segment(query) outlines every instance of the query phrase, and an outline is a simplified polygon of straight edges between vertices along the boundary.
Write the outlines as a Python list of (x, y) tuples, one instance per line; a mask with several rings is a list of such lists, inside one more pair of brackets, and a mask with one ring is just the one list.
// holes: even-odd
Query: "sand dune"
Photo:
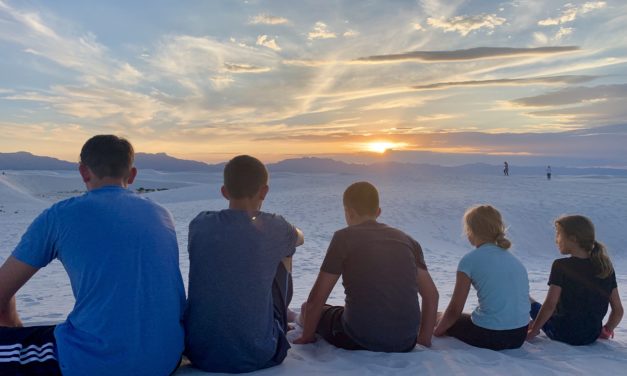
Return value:
[[(470, 247), (461, 235), (460, 219), (466, 207), (475, 203), (490, 203), (500, 208), (509, 226), (509, 233), (514, 245), (513, 250), (528, 268), (532, 294), (542, 300), (547, 290), (546, 282), (552, 260), (557, 257), (551, 220), (561, 213), (580, 213), (590, 216), (597, 226), (598, 237), (609, 246), (616, 267), (620, 291), (626, 291), (627, 271), (624, 230), (627, 226), (627, 179), (598, 177), (556, 177), (550, 183), (540, 177), (522, 176), (417, 176), (309, 174), (278, 173), (271, 176), (271, 190), (263, 209), (281, 214), (305, 231), (306, 241), (294, 257), (295, 294), (292, 307), (298, 307), (306, 298), (333, 232), (344, 226), (341, 199), (343, 188), (356, 180), (370, 180), (380, 188), (383, 211), (381, 221), (405, 230), (424, 246), (426, 260), (441, 294), (440, 309), (444, 309), (452, 292), (457, 261)], [(548, 340), (544, 335), (516, 350), (497, 352), (472, 348), (452, 338), (436, 338), (431, 349), (417, 348), (408, 354), (386, 354), (338, 350), (322, 341), (310, 345), (292, 347), (284, 365), (257, 373), (290, 375), (325, 374), (371, 375), (460, 374), (472, 375), (495, 374), (529, 375), (574, 374), (623, 374), (627, 359), (627, 323), (616, 329), (616, 339), (582, 347), (573, 347)], [(0, 176), (0, 260), (5, 260), (33, 218), (54, 201), (80, 193), (84, 189), (76, 172), (10, 172)], [(217, 210), (227, 206), (220, 194), (221, 174), (165, 173), (141, 170), (134, 188), (168, 189), (145, 195), (167, 207), (175, 218), (181, 252), (181, 269), (186, 281), (189, 267), (186, 249), (188, 222), (201, 210)], [(69, 283), (61, 265), (56, 262), (38, 273), (18, 294), (18, 306), (24, 321), (31, 324), (62, 321), (74, 304)], [(342, 304), (343, 293), (339, 285), (331, 295), (331, 303)], [(185, 365), (177, 374), (192, 375), (204, 373)], [(472, 291), (465, 310), (470, 310), (477, 302)], [(622, 292), (623, 301), (627, 303), (627, 295)]]

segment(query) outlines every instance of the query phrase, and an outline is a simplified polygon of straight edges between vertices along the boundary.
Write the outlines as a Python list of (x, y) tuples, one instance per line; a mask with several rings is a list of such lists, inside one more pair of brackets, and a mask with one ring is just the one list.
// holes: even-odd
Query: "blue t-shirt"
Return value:
[(468, 276), (477, 292), (479, 306), (472, 312), (471, 317), (474, 324), (483, 328), (494, 330), (507, 330), (520, 328), (528, 324), (530, 307), (529, 298), (529, 285), (527, 272), (525, 267), (512, 253), (493, 244), (487, 243), (465, 255), (459, 262), (458, 271), (462, 272)]
[(103, 375), (169, 375), (177, 365), (183, 350), (184, 338), (182, 318), (185, 301), (185, 292), (178, 264), (178, 248), (173, 221), (166, 209), (119, 186), (107, 186), (55, 204), (38, 216), (25, 233), (12, 255), (19, 260), (36, 268), (41, 268), (58, 258), (68, 273), (76, 303), (66, 321), (55, 328), (59, 364), (64, 376)]
[(284, 335), (279, 323), (274, 320), (272, 285), (280, 261), (294, 253), (297, 234), (295, 227), (280, 216), (261, 212), (251, 218), (247, 211), (229, 210), (214, 212), (201, 212), (190, 224), (188, 245), (190, 261), (188, 303), (185, 322), (186, 336), (186, 354), (195, 366), (210, 372), (247, 372), (266, 367), (276, 352), (278, 344)]

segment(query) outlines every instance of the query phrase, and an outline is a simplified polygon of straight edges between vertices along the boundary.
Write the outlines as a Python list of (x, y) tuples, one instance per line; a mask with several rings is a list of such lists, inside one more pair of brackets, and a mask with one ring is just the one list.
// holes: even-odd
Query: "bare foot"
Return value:
[(298, 314), (290, 309), (288, 307), (287, 312), (287, 321), (290, 322), (295, 322), (297, 318)]

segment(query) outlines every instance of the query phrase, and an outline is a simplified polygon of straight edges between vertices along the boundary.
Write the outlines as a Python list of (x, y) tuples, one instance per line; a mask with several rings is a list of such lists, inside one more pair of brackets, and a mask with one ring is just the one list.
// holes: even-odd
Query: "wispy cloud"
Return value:
[(534, 77), (527, 78), (509, 79), (505, 78), (501, 79), (479, 80), (448, 82), (443, 82), (424, 85), (416, 85), (411, 87), (415, 89), (440, 89), (452, 87), (467, 86), (486, 86), (509, 85), (523, 85), (546, 84), (574, 84), (588, 82), (597, 78), (597, 76), (573, 75), (566, 75), (564, 76)]
[(377, 63), (407, 61), (413, 60), (431, 62), (472, 60), (502, 58), (520, 56), (533, 56), (546, 55), (577, 51), (580, 47), (572, 46), (558, 46), (554, 47), (520, 48), (494, 47), (482, 47), (467, 49), (447, 51), (416, 51), (397, 54), (379, 55), (364, 57), (356, 59), (355, 62)]
[(427, 19), (427, 23), (431, 26), (435, 28), (441, 29), (446, 32), (457, 32), (463, 36), (467, 36), (470, 32), (484, 28), (486, 29), (493, 30), (498, 26), (502, 25), (506, 22), (506, 18), (499, 17), (495, 14), (482, 14), (478, 15), (468, 15), (458, 16), (446, 19), (444, 18), (433, 18), (431, 17)]
[(591, 87), (581, 87), (567, 88), (550, 93), (535, 96), (520, 98), (512, 101), (515, 105), (530, 107), (545, 107), (567, 105), (610, 99), (620, 99), (627, 98), (627, 84), (619, 84), (617, 85), (603, 85)]
[(426, 99), (422, 98), (401, 98), (397, 99), (378, 101), (362, 107), (362, 110), (367, 111), (371, 111), (386, 110), (402, 108), (413, 108), (420, 107), (426, 103)]
[(592, 11), (605, 8), (608, 4), (604, 1), (596, 1), (592, 2), (587, 2), (580, 6), (577, 6), (571, 3), (567, 3), (564, 8), (560, 16), (554, 18), (550, 18), (544, 19), (538, 22), (538, 25), (543, 26), (548, 26), (559, 25), (572, 22), (576, 20), (578, 16), (588, 13)]
[(164, 109), (164, 104), (147, 95), (125, 90), (109, 88), (67, 86), (53, 86), (50, 93), (38, 93), (34, 92), (14, 95), (4, 98), (8, 100), (21, 101), (31, 101), (48, 103), (61, 113), (83, 119), (103, 119), (116, 117), (125, 123), (130, 125), (139, 124), (154, 119), (155, 115)]
[(415, 22), (413, 24), (412, 22), (412, 27), (414, 30), (423, 31), (426, 29), (420, 24), (421, 23)]
[(223, 42), (209, 37), (199, 37), (184, 35), (171, 35), (163, 38), (157, 43), (151, 56), (147, 59), (150, 69), (149, 81), (173, 81), (190, 92), (194, 96), (204, 96), (208, 88), (221, 90), (228, 86), (234, 80), (227, 74), (232, 73), (241, 73), (245, 67), (259, 72), (263, 68), (255, 69), (255, 67), (270, 67), (274, 61), (274, 53), (267, 50), (254, 47), (249, 47), (236, 41)]
[(325, 39), (331, 39), (337, 37), (336, 33), (329, 30), (327, 25), (323, 22), (318, 21), (314, 26), (313, 30), (308, 33), (308, 40)]
[(559, 29), (553, 38), (555, 41), (559, 41), (563, 39), (565, 37), (571, 35), (574, 29), (572, 28), (560, 27)]
[(268, 35), (259, 35), (257, 38), (256, 44), (262, 46), (269, 48), (275, 51), (281, 51), (281, 49), (276, 42), (276, 40), (267, 36)]
[(255, 66), (247, 64), (240, 64), (224, 63), (224, 68), (228, 71), (236, 73), (260, 73), (267, 72), (271, 70), (269, 67), (265, 67)]
[(269, 14), (260, 14), (250, 18), (249, 24), (279, 25), (283, 25), (288, 24), (291, 22), (286, 18), (278, 16), (274, 16)]
[(97, 80), (112, 84), (117, 78), (118, 84), (135, 84), (141, 77), (141, 73), (127, 62), (117, 60), (107, 55), (107, 48), (98, 42), (95, 35), (87, 33), (77, 35), (60, 33), (56, 31), (37, 13), (18, 10), (4, 3), (0, 3), (0, 11), (6, 15), (0, 23), (0, 38), (24, 47), (24, 51), (47, 59), (61, 66), (75, 71), (82, 75), (83, 79), (93, 82)]

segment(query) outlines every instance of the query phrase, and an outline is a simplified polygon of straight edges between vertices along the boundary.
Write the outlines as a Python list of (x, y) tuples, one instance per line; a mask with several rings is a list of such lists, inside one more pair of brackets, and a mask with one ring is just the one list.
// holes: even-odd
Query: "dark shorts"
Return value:
[(0, 375), (27, 376), (60, 376), (61, 374), (57, 360), (56, 342), (54, 336), (54, 332), (55, 326), (34, 326), (16, 328), (0, 327)]
[(344, 310), (344, 306), (338, 306), (324, 305), (320, 320), (317, 327), (316, 332), (324, 339), (331, 344), (337, 347), (348, 350), (367, 350), (355, 342), (345, 333), (342, 321), (342, 317)]
[[(543, 325), (542, 330), (548, 337), (552, 339), (556, 339), (555, 328), (551, 318)], [(531, 302), (530, 313), (530, 317), (535, 320), (542, 306), (541, 304), (537, 302), (533, 302), (532, 304)]]
[(286, 337), (288, 327), (287, 310), (292, 298), (293, 292), (293, 286), (291, 273), (289, 273), (282, 262), (278, 266), (273, 283), (272, 290), (274, 314), (275, 325), (279, 328), (280, 334), (278, 340), (276, 353), (264, 368), (271, 367), (282, 363), (285, 358), (290, 347), (289, 342)]
[[(345, 331), (342, 317), (344, 310), (343, 306), (324, 305), (320, 319), (315, 332), (328, 342), (336, 347), (348, 350), (370, 350), (362, 346), (352, 339)], [(415, 347), (415, 339), (411, 346), (399, 352), (411, 352)]]
[(469, 314), (463, 314), (449, 330), (448, 328), (447, 335), (454, 337), (472, 346), (494, 350), (515, 349), (522, 346), (526, 338), (528, 325), (516, 329), (506, 330), (492, 330), (480, 327), (473, 323)]
[[(582, 326), (580, 325), (567, 325), (567, 329), (552, 317), (550, 317), (541, 329), (550, 339), (570, 344), (576, 346), (587, 345), (595, 342), (599, 335), (599, 332), (589, 330), (586, 324)], [(535, 320), (542, 306), (539, 302), (531, 302), (530, 317)]]

